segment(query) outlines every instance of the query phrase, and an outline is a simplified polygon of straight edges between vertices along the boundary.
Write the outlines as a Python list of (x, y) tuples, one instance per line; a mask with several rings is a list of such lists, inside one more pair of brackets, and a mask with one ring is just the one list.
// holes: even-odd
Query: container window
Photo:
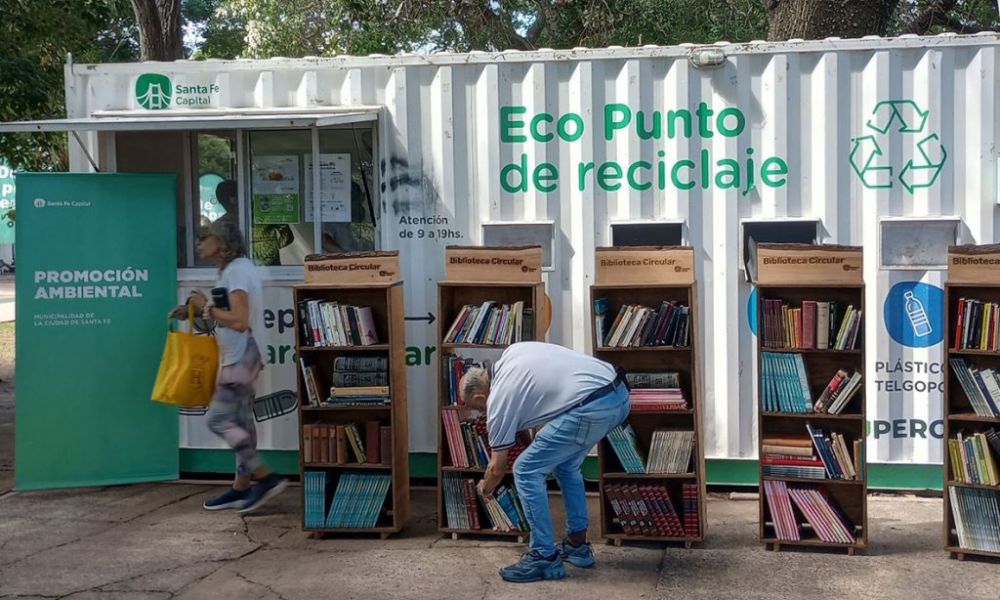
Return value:
[(497, 223), (486, 223), (482, 224), (483, 232), (483, 244), (489, 246), (509, 246), (542, 245), (542, 269), (549, 269), (553, 268), (552, 258), (554, 253), (554, 222), (504, 223)]
[(312, 206), (305, 199), (305, 164), (311, 163), (311, 133), (307, 130), (289, 130), (285, 131), (257, 131), (249, 133), (249, 193), (251, 245), (253, 260), (263, 266), (303, 265), (305, 256), (315, 251), (315, 239), (313, 223), (305, 218), (305, 211)]
[[(376, 248), (376, 225), (378, 218), (378, 205), (373, 194), (373, 157), (374, 129), (370, 127), (326, 129), (320, 131), (320, 192), (319, 196), (322, 248), (324, 252), (370, 251)], [(304, 218), (309, 222), (313, 222), (312, 195), (313, 178), (311, 164), (307, 164), (305, 181), (307, 209)]]
[(957, 244), (958, 228), (958, 220), (954, 218), (926, 219), (884, 220), (880, 224), (880, 269), (947, 269), (948, 246)]
[[(191, 213), (196, 228), (220, 220), (229, 220), (241, 225), (238, 197), (237, 170), (236, 156), (237, 148), (235, 131), (223, 131), (221, 132), (199, 132), (192, 135), (194, 170), (196, 178), (193, 182), (195, 189), (191, 199), (195, 205)], [(193, 260), (194, 266), (212, 266), (210, 262), (204, 261), (194, 255)]]
[(611, 223), (611, 234), (612, 246), (652, 246), (681, 245), (683, 241), (683, 222), (636, 222), (632, 223)]

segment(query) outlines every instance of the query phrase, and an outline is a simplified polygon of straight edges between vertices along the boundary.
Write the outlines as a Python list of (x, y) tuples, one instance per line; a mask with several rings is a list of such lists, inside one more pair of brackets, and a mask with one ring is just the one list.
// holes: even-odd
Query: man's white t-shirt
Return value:
[[(216, 336), (220, 353), (221, 367), (237, 363), (246, 351), (247, 344), (252, 335), (262, 336), (262, 290), (261, 279), (256, 267), (248, 258), (242, 257), (234, 260), (221, 271), (215, 286), (226, 288), (230, 295), (237, 290), (243, 290), (248, 295), (250, 330), (242, 332), (220, 326), (216, 327)], [(258, 345), (260, 340), (256, 338)]]
[(521, 342), (509, 346), (494, 365), (487, 405), (487, 423), (490, 447), (500, 450), (513, 446), (518, 431), (544, 423), (575, 406), (596, 390), (614, 381), (617, 373), (611, 364), (557, 345), (539, 342)]

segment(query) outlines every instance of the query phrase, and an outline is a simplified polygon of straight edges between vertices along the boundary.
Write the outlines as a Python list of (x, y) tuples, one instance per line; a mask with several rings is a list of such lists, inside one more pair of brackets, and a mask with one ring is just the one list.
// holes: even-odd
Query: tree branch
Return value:
[(907, 28), (906, 32), (921, 35), (925, 34), (935, 26), (942, 25), (947, 25), (951, 19), (947, 13), (952, 10), (957, 2), (957, 0), (941, 0), (930, 5), (924, 12), (917, 16), (913, 23)]

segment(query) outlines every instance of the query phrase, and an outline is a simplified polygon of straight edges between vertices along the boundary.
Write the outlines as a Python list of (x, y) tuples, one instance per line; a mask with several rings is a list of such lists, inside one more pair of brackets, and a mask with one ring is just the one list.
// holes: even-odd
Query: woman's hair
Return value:
[(221, 254), (227, 264), (238, 258), (247, 256), (245, 238), (237, 223), (227, 219), (220, 219), (202, 228), (199, 233), (200, 239), (209, 236), (215, 237), (219, 241)]

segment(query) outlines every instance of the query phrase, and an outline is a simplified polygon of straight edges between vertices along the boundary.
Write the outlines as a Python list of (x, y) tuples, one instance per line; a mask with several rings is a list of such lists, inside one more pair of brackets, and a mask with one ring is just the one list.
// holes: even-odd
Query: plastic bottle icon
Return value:
[(924, 308), (919, 299), (915, 298), (912, 290), (904, 292), (904, 308), (913, 329), (915, 336), (919, 338), (929, 336), (932, 332), (932, 328)]

